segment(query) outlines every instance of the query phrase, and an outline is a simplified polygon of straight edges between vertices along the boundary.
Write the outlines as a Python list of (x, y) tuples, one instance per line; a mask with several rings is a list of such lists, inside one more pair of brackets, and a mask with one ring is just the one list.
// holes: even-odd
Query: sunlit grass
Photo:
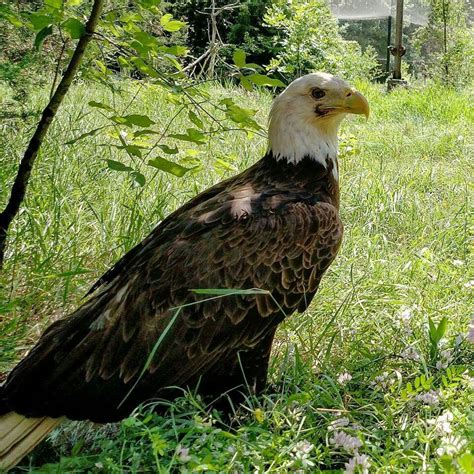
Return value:
[[(469, 405), (472, 401), (472, 380), (465, 371), (474, 359), (465, 337), (472, 312), (472, 263), (469, 251), (469, 183), (472, 176), (472, 115), (467, 94), (433, 86), (399, 90), (387, 96), (381, 86), (358, 84), (371, 103), (372, 115), (367, 123), (357, 118), (346, 121), (341, 132), (341, 214), (346, 227), (342, 251), (329, 271), (314, 302), (305, 314), (294, 315), (280, 327), (275, 345), (268, 393), (260, 400), (250, 399), (233, 428), (224, 428), (192, 395), (175, 403), (168, 416), (141, 415), (91, 437), (89, 428), (73, 425), (55, 434), (46, 453), (39, 451), (31, 459), (57, 460), (57, 450), (65, 455), (59, 470), (156, 471), (270, 472), (340, 470), (355, 454), (331, 441), (335, 432), (328, 425), (345, 416), (350, 424), (338, 430), (361, 439), (359, 454), (369, 456), (372, 469), (383, 472), (412, 472), (440, 468), (461, 470), (472, 461), (461, 441), (469, 439)], [(76, 85), (51, 130), (36, 167), (25, 205), (10, 237), (0, 302), (4, 339), (0, 362), (4, 371), (36, 340), (43, 327), (75, 307), (93, 281), (173, 210), (200, 191), (246, 167), (262, 156), (266, 145), (263, 137), (233, 132), (214, 138), (200, 152), (201, 169), (180, 179), (142, 167), (149, 183), (143, 188), (133, 187), (128, 176), (105, 169), (105, 157), (128, 162), (120, 151), (101, 146), (109, 140), (99, 135), (65, 146), (71, 138), (105, 123), (86, 103), (93, 99), (126, 107), (138, 86), (127, 83), (121, 96), (86, 85)], [(0, 203), (4, 203), (20, 157), (34, 125), (34, 117), (5, 118), (0, 136)], [(143, 87), (128, 111), (150, 114), (161, 131), (176, 112), (160, 90)], [(271, 96), (208, 86), (213, 95), (232, 95), (241, 105), (258, 110), (258, 119), (264, 126)], [(444, 318), (449, 322), (441, 350), (452, 351), (444, 359), (430, 360), (429, 317), (437, 324)], [(445, 454), (448, 434), (438, 433), (429, 422), (448, 410), (453, 412), (452, 429), (461, 446)], [(47, 98), (38, 92), (29, 103), (30, 111), (39, 111)], [(434, 391), (439, 402), (432, 405), (423, 402), (423, 395)], [(172, 125), (177, 132), (189, 126), (181, 115)], [(419, 355), (417, 361), (407, 357), (409, 347)], [(344, 382), (343, 372), (353, 377)]]

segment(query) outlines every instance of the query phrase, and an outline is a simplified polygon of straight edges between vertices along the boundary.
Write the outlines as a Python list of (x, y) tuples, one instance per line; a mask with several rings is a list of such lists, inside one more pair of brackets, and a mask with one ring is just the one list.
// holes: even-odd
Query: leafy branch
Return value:
[[(6, 242), (8, 231), (12, 222), (18, 213), (25, 196), (31, 173), (34, 164), (47, 132), (63, 100), (67, 93), (83, 59), (87, 47), (97, 26), (104, 4), (104, 0), (95, 0), (89, 18), (66, 70), (55, 92), (43, 112), (34, 134), (30, 141), (22, 159), (12, 187), (10, 197), (5, 208), (0, 214), (0, 268), (2, 268), (5, 254)], [(35, 43), (39, 44), (51, 30), (51, 25), (44, 27), (36, 37)], [(79, 31), (78, 24), (74, 22), (73, 31)]]

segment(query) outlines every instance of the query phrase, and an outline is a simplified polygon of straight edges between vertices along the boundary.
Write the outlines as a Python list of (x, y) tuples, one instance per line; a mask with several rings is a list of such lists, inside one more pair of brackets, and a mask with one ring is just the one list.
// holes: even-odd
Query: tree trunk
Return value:
[(91, 40), (97, 26), (104, 4), (104, 0), (95, 0), (91, 12), (90, 16), (85, 27), (85, 33), (79, 40), (73, 55), (65, 72), (55, 92), (43, 112), (34, 134), (30, 141), (22, 159), (14, 182), (8, 202), (4, 210), (0, 214), (0, 270), (3, 266), (7, 237), (9, 228), (13, 220), (16, 216), (24, 199), (33, 166), (46, 134), (70, 86), (83, 58), (87, 46)]

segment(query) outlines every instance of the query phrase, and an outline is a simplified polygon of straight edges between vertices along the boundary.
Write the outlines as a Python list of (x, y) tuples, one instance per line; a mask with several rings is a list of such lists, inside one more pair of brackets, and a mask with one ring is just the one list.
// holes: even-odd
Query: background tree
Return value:
[[(47, 132), (62, 102), (70, 87), (75, 75), (78, 70), (87, 47), (97, 26), (104, 4), (104, 0), (95, 0), (88, 20), (85, 27), (78, 20), (68, 19), (63, 23), (63, 27), (67, 28), (71, 38), (79, 40), (66, 70), (54, 93), (44, 111), (31, 140), (20, 163), (17, 175), (13, 184), (10, 197), (5, 208), (0, 214), (0, 268), (2, 267), (5, 253), (6, 241), (10, 225), (18, 213), (26, 192), (33, 166)], [(55, 4), (51, 8), (46, 7), (43, 18), (46, 24), (37, 35), (35, 42), (39, 44), (52, 30), (51, 24), (55, 16), (61, 14)]]
[(291, 2), (279, 1), (273, 3), (264, 18), (265, 23), (280, 32), (274, 39), (278, 47), (278, 51), (270, 63), (269, 69), (278, 71), (290, 79), (314, 70), (324, 70), (347, 78), (352, 80), (356, 78), (373, 78), (377, 73), (378, 66), (375, 50), (369, 45), (363, 53), (360, 46), (357, 42), (344, 40), (340, 33), (338, 23), (323, 0), (296, 0)]
[(430, 0), (430, 10), (429, 19), (426, 25), (418, 30), (413, 40), (415, 56), (419, 73), (426, 77), (441, 80), (449, 85), (459, 87), (472, 83), (474, 76), (474, 71), (472, 67), (474, 56), (474, 32), (469, 26), (471, 21), (469, 7), (469, 3), (463, 0)]

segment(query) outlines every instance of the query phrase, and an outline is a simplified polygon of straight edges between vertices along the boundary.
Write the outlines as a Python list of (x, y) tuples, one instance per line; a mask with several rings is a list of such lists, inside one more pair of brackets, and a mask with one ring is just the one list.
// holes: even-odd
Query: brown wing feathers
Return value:
[[(279, 306), (289, 315), (297, 308), (304, 309), (316, 291), (322, 274), (334, 257), (340, 242), (342, 230), (338, 216), (321, 179), (318, 186), (311, 182), (312, 189), (296, 186), (278, 189), (264, 162), (245, 173), (203, 194), (168, 218), (146, 239), (104, 276), (93, 289), (101, 285), (102, 289), (72, 315), (52, 326), (44, 335), (28, 357), (13, 371), (2, 390), (8, 409), (32, 416), (62, 416), (107, 421), (121, 418), (140, 402), (159, 394), (164, 387), (172, 385), (191, 386), (217, 363), (242, 350), (252, 350), (283, 318)], [(154, 345), (173, 317), (175, 307), (199, 300), (189, 289), (194, 288), (261, 288), (270, 290), (272, 295), (233, 296), (185, 307), (160, 346), (145, 375), (121, 409), (117, 408), (142, 369)], [(219, 379), (214, 392), (220, 393)]]

